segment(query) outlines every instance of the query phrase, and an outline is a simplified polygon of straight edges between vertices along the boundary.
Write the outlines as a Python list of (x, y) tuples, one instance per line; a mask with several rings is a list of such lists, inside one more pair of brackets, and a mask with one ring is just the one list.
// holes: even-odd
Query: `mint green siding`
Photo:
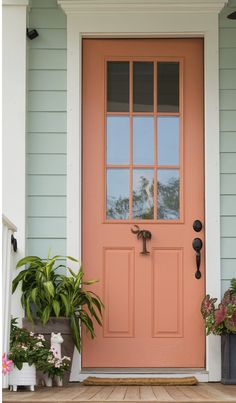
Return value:
[(50, 247), (52, 254), (66, 254), (66, 15), (57, 7), (56, 0), (32, 0), (29, 16), (29, 26), (38, 30), (40, 36), (34, 40), (28, 42), (28, 115), (27, 124), (28, 128), (27, 141), (27, 172), (28, 176), (27, 187), (27, 253), (46, 257)]
[[(28, 41), (28, 107), (27, 170), (28, 174), (27, 221), (28, 253), (46, 256), (49, 247), (53, 248), (52, 253), (66, 254), (66, 15), (57, 7), (56, 0), (32, 0), (29, 16), (29, 26), (38, 30), (40, 36), (32, 41)], [(221, 193), (221, 253), (222, 287), (223, 291), (228, 285), (230, 278), (236, 275), (236, 22), (226, 18), (229, 13), (236, 9), (236, 0), (231, 0), (220, 14), (219, 46), (220, 66), (220, 129)]]
[(220, 30), (219, 34), (220, 52), (220, 149), (221, 153), (220, 157), (221, 165), (221, 259), (222, 292), (228, 287), (230, 279), (236, 275), (236, 21), (227, 19), (227, 15), (236, 10), (236, 0), (230, 1), (228, 6), (223, 9), (220, 15)]

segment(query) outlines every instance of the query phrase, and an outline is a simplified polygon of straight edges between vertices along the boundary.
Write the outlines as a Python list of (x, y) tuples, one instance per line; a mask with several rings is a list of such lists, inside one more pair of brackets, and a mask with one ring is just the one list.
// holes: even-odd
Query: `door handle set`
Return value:
[[(200, 264), (201, 266), (201, 251), (203, 244), (202, 240), (199, 238), (194, 238), (192, 244), (192, 246), (196, 253), (196, 267), (197, 269), (195, 273), (195, 277), (196, 279), (200, 279), (201, 277)], [(200, 220), (195, 220), (193, 224), (193, 228), (195, 232), (200, 232), (202, 229), (202, 224)]]
[[(137, 235), (137, 239), (141, 239), (143, 242), (143, 247), (141, 252), (139, 253), (142, 255), (147, 255), (151, 253), (147, 250), (147, 240), (151, 240), (152, 236), (151, 232), (147, 230), (141, 229), (138, 225), (134, 225), (134, 227), (130, 229), (133, 234)], [(203, 243), (201, 239), (197, 237), (193, 239), (192, 244), (193, 249), (196, 253), (196, 267), (197, 269), (195, 273), (195, 278), (200, 280), (201, 276), (200, 266), (201, 264), (201, 250), (203, 246)], [(193, 228), (195, 232), (200, 232), (202, 229), (202, 224), (200, 220), (195, 220), (193, 224)]]
[(142, 239), (143, 243), (143, 248), (141, 252), (139, 253), (142, 255), (147, 255), (151, 253), (147, 250), (147, 240), (151, 240), (152, 236), (151, 232), (147, 230), (141, 229), (140, 229), (138, 225), (134, 225), (134, 228), (131, 228), (131, 232), (134, 234), (137, 234), (137, 239)]

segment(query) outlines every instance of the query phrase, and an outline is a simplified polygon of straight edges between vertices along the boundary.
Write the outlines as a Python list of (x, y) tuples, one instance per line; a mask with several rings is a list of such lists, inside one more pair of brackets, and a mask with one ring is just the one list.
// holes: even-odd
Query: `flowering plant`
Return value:
[(43, 335), (30, 332), (26, 329), (17, 327), (16, 323), (16, 319), (13, 319), (11, 323), (10, 351), (9, 356), (12, 362), (18, 369), (22, 368), (24, 362), (26, 362), (30, 365), (34, 364), (38, 370), (40, 370), (52, 377), (56, 375), (62, 378), (65, 371), (69, 369), (70, 365), (70, 358), (66, 356), (59, 358), (57, 352), (54, 348), (50, 348), (48, 343), (45, 339)]
[(212, 298), (208, 295), (205, 296), (202, 302), (201, 307), (201, 311), (202, 315), (205, 320), (206, 331), (207, 335), (212, 333), (216, 335), (220, 335), (223, 333), (236, 333), (236, 278), (231, 280), (231, 287), (225, 292), (222, 300), (216, 309), (215, 304), (218, 298)]
[(13, 364), (12, 360), (9, 360), (7, 355), (4, 353), (2, 356), (2, 374), (5, 375), (11, 371), (12, 369), (12, 362)]
[(70, 357), (65, 356), (61, 358), (58, 355), (57, 350), (52, 347), (47, 353), (44, 358), (44, 360), (38, 363), (38, 369), (41, 369), (44, 373), (48, 373), (48, 375), (52, 378), (55, 376), (59, 376), (61, 379), (63, 376), (65, 371), (69, 369), (71, 360)]
[(27, 330), (26, 329), (17, 327), (16, 323), (16, 319), (13, 319), (11, 323), (10, 348), (9, 358), (19, 370), (22, 369), (23, 363), (28, 363), (30, 366), (34, 364), (37, 366), (38, 362), (48, 349), (43, 335), (35, 335)]

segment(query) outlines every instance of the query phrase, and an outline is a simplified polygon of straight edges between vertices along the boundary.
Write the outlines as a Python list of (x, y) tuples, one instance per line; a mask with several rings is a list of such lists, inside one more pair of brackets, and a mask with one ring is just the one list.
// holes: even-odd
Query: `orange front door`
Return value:
[[(137, 368), (204, 367), (205, 345), (204, 328), (200, 313), (200, 303), (204, 293), (204, 230), (194, 231), (193, 224), (195, 220), (204, 221), (203, 102), (203, 40), (197, 39), (84, 39), (83, 44), (83, 260), (86, 277), (100, 279), (94, 288), (104, 301), (105, 306), (103, 328), (96, 327), (97, 338), (92, 341), (84, 331), (82, 345), (82, 368)], [(195, 237), (202, 240), (200, 268), (201, 278), (196, 278), (196, 252), (191, 245)]]

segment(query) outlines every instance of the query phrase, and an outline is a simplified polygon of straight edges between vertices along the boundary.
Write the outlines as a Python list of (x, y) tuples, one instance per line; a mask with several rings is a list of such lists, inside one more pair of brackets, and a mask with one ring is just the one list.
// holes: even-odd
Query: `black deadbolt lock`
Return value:
[(193, 228), (195, 232), (200, 232), (202, 229), (202, 222), (199, 220), (195, 220), (193, 224)]

